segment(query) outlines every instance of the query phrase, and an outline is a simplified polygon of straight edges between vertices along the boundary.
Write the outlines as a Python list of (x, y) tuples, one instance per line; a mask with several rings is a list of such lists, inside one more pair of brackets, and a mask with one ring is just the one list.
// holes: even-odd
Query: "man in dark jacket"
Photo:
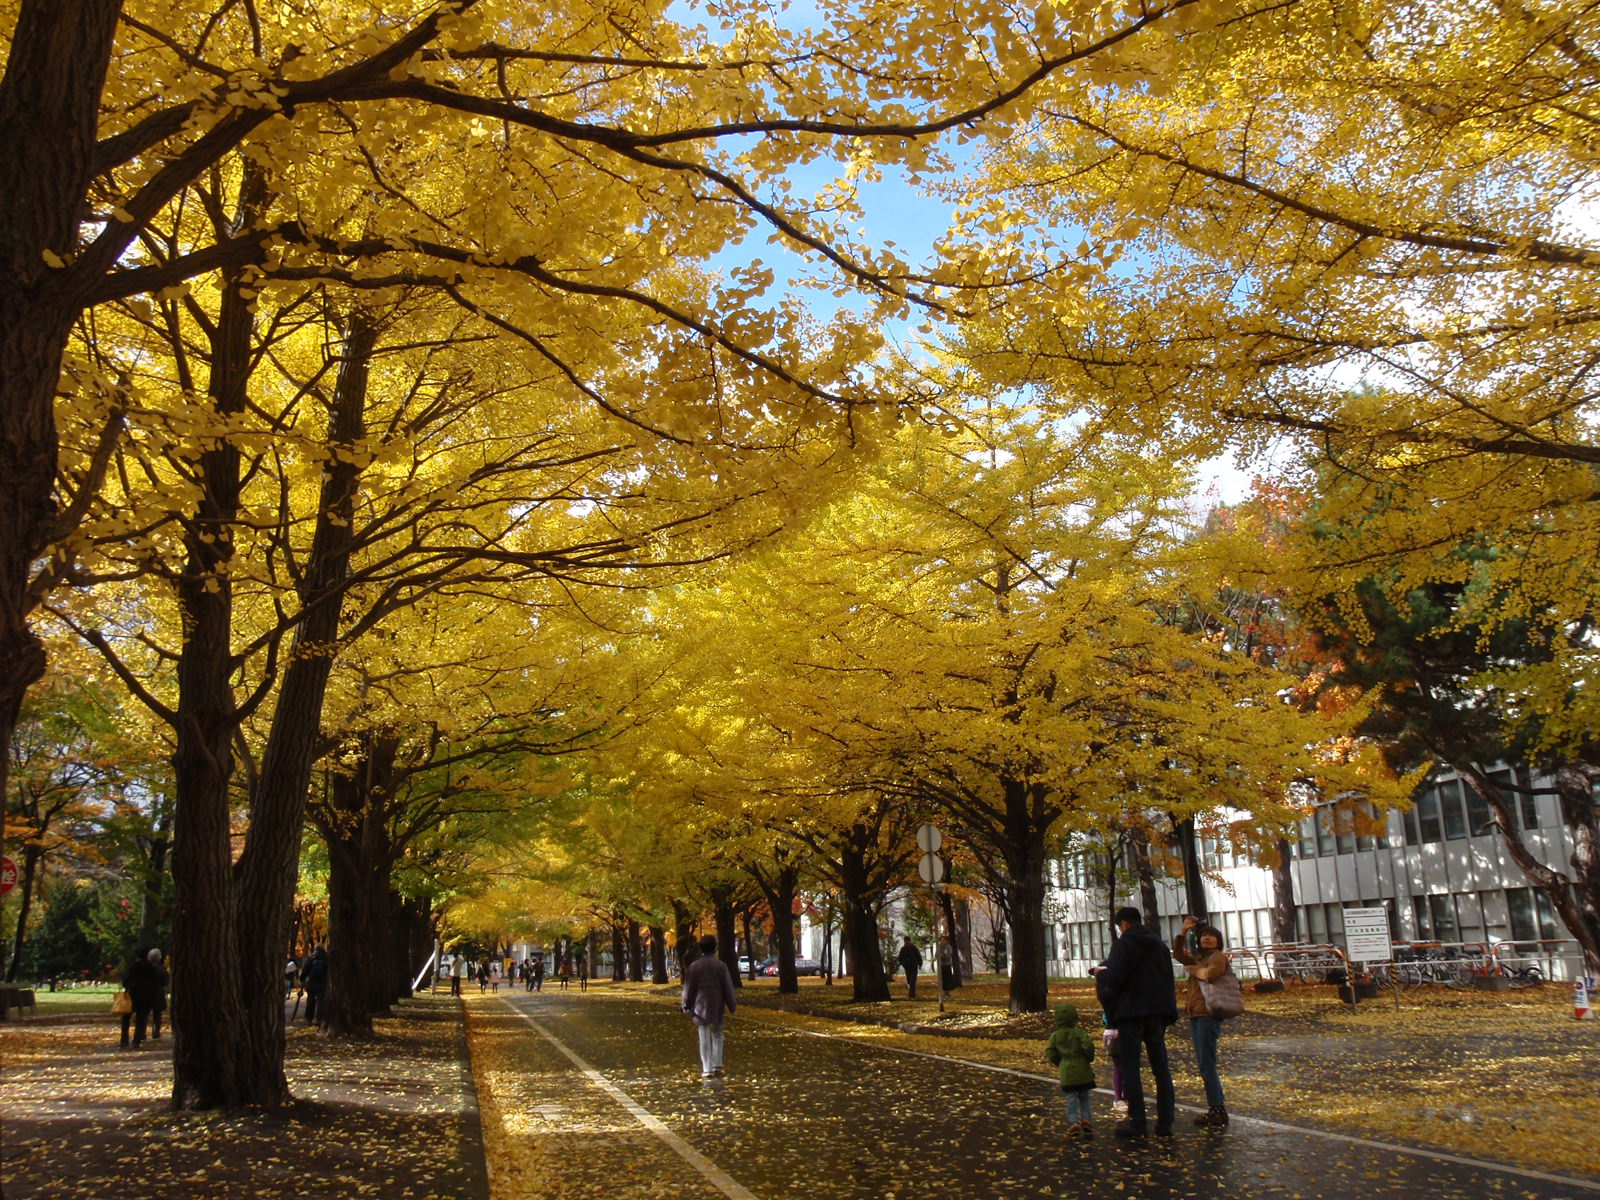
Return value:
[(908, 935), (898, 953), (897, 960), (902, 968), (907, 982), (909, 998), (915, 1000), (917, 992), (917, 979), (924, 957)]
[(323, 945), (318, 944), (304, 964), (300, 977), (307, 998), (305, 1019), (308, 1024), (316, 1024), (318, 1015), (328, 985), (328, 953)]
[(1155, 1134), (1171, 1135), (1175, 1118), (1175, 1094), (1165, 1042), (1166, 1029), (1178, 1019), (1171, 954), (1158, 936), (1143, 925), (1139, 910), (1127, 906), (1114, 914), (1119, 936), (1097, 978), (1097, 990), (1110, 1022), (1118, 1031), (1115, 1050), (1120, 1060), (1124, 1097), (1128, 1106), (1128, 1119), (1116, 1126), (1116, 1136), (1135, 1137), (1147, 1134), (1147, 1115), (1141, 1075), (1141, 1048), (1148, 1059), (1156, 1087), (1157, 1110)]
[[(133, 1012), (121, 1015), (121, 1049), (129, 1049), (130, 1024), (134, 1025), (132, 1048), (137, 1049), (142, 1046), (151, 1017), (159, 1004), (163, 1009), (168, 978), (160, 964), (162, 956), (158, 948), (139, 952), (122, 976), (123, 987), (132, 999)], [(156, 1036), (160, 1037), (158, 1022)]]

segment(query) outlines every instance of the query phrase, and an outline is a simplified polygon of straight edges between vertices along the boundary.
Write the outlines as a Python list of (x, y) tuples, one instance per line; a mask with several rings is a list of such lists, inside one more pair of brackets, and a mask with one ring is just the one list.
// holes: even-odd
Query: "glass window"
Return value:
[(1483, 939), (1485, 926), (1480, 895), (1476, 893), (1466, 893), (1455, 896), (1458, 925), (1463, 940), (1479, 941)]
[(1458, 780), (1453, 779), (1439, 782), (1436, 789), (1442, 814), (1442, 821), (1446, 838), (1453, 840), (1467, 837), (1467, 825), (1461, 797), (1461, 786)]
[(1509, 918), (1510, 940), (1517, 941), (1530, 941), (1539, 939), (1538, 926), (1536, 922), (1532, 888), (1512, 888), (1505, 891)]
[(1525, 773), (1507, 768), (1502, 768), (1489, 773), (1489, 779), (1505, 791), (1508, 805), (1523, 829), (1534, 829), (1540, 827), (1540, 819), (1538, 797), (1530, 793), (1516, 791), (1517, 787), (1528, 787), (1529, 781)]
[(1237, 911), (1223, 914), (1221, 928), (1228, 946), (1238, 946), (1243, 940), (1240, 915)]
[(1256, 932), (1256, 937), (1258, 944), (1263, 945), (1271, 944), (1273, 940), (1272, 931), (1271, 910), (1263, 908), (1256, 910), (1255, 916)]
[(1417, 940), (1434, 940), (1432, 918), (1427, 896), (1413, 896), (1413, 909)]
[(1307, 937), (1312, 943), (1325, 943), (1327, 939), (1327, 933), (1323, 907), (1319, 905), (1309, 905), (1304, 909)]
[(1333, 811), (1331, 807), (1325, 806), (1318, 809), (1315, 817), (1317, 854), (1321, 857), (1335, 853), (1335, 846), (1333, 826)]
[(1462, 786), (1466, 807), (1469, 836), (1484, 836), (1493, 832), (1492, 825), (1494, 821), (1493, 813), (1488, 804), (1471, 785), (1463, 782)]
[(1354, 853), (1357, 847), (1354, 831), (1354, 813), (1348, 808), (1341, 807), (1332, 809), (1332, 815), (1336, 832), (1336, 852), (1340, 854)]
[(1328, 936), (1325, 940), (1332, 942), (1343, 942), (1344, 926), (1341, 904), (1331, 904), (1325, 905)]
[(1415, 804), (1403, 812), (1403, 821), (1405, 844), (1410, 845), (1419, 845), (1421, 841)]
[(1455, 907), (1451, 895), (1434, 895), (1427, 898), (1429, 905), (1434, 939), (1443, 942), (1452, 943), (1460, 940), (1455, 917)]
[(1297, 857), (1308, 858), (1315, 854), (1315, 844), (1312, 818), (1305, 818), (1299, 824), (1299, 838), (1294, 847)]
[(1438, 794), (1432, 787), (1421, 791), (1416, 804), (1416, 811), (1420, 841), (1424, 843), (1443, 841), (1443, 829)]

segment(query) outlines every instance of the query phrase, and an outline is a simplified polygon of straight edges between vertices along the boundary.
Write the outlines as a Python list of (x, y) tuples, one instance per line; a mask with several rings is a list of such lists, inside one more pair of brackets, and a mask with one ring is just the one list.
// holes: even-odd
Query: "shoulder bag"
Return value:
[(126, 991), (120, 991), (114, 998), (110, 1010), (113, 1015), (123, 1015), (130, 1014), (135, 1010), (130, 993)]
[(1245, 1009), (1241, 983), (1230, 969), (1213, 980), (1197, 980), (1211, 1017), (1217, 1019), (1226, 1020), (1242, 1014)]

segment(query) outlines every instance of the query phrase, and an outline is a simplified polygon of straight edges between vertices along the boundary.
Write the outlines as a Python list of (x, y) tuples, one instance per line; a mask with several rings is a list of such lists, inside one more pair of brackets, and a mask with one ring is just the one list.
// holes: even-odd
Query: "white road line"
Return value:
[[(1600, 1192), (1600, 1183), (1455, 1155), (1445, 1152), (1396, 1144), (1252, 1117), (1237, 1118), (1260, 1128), (1321, 1138), (1331, 1141), (1438, 1161), (1485, 1171)], [(1057, 1077), (906, 1048), (879, 1044), (841, 1035), (762, 1022), (772, 1028), (822, 1038), (844, 1041), (886, 1052), (930, 1059), (1024, 1079), (1055, 1083)], [(1188, 1111), (1200, 1111), (1193, 1106), (1179, 1104), (1179, 1108)], [(1097, 1093), (1110, 1097), (1110, 1089), (1100, 1088)]]
[(759, 1200), (755, 1195), (681, 1138), (552, 1034), (530, 1015), (506, 999), (504, 1003), (525, 1020), (593, 1082), (633, 1116), (637, 1120), (675, 1151), (730, 1200)]

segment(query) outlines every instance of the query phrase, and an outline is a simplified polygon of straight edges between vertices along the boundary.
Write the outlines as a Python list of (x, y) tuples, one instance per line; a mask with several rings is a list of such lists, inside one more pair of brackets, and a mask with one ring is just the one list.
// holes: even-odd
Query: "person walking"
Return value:
[(167, 990), (169, 983), (169, 976), (162, 963), (162, 952), (157, 948), (152, 948), (147, 955), (147, 960), (155, 968), (158, 979), (154, 1002), (151, 1012), (152, 1027), (151, 1032), (151, 1040), (161, 1040), (161, 1032), (162, 1020), (167, 1007)]
[(1092, 1133), (1091, 1095), (1096, 1083), (1092, 1065), (1095, 1054), (1094, 1039), (1080, 1025), (1077, 1007), (1070, 1003), (1060, 1003), (1055, 1008), (1056, 1028), (1047, 1043), (1046, 1059), (1057, 1067), (1061, 1087), (1066, 1097), (1069, 1135), (1078, 1136)]
[(907, 935), (897, 955), (897, 960), (904, 973), (908, 988), (909, 998), (915, 1000), (917, 991), (917, 979), (924, 956)]
[(1139, 910), (1124, 906), (1113, 916), (1119, 935), (1097, 977), (1097, 988), (1117, 1033), (1117, 1048), (1122, 1068), (1123, 1093), (1128, 1105), (1127, 1118), (1113, 1129), (1118, 1137), (1144, 1137), (1149, 1130), (1141, 1070), (1141, 1054), (1148, 1059), (1156, 1090), (1156, 1135), (1171, 1136), (1176, 1113), (1175, 1093), (1166, 1046), (1166, 1030), (1178, 1017), (1171, 955), (1160, 938), (1143, 924)]
[(452, 956), (450, 966), (451, 995), (457, 997), (462, 996), (461, 985), (465, 963), (465, 955), (459, 953)]
[(530, 971), (530, 990), (537, 991), (542, 991), (542, 983), (545, 973), (545, 963), (542, 955), (536, 955), (532, 960)]
[[(1185, 968), (1188, 978), (1185, 987), (1184, 1013), (1190, 1018), (1190, 1028), (1199, 1074), (1203, 1083), (1208, 1107), (1207, 1112), (1195, 1118), (1194, 1123), (1203, 1127), (1224, 1128), (1230, 1123), (1218, 1069), (1218, 1048), (1223, 1019), (1212, 1016), (1200, 981), (1215, 981), (1231, 970), (1231, 958), (1223, 950), (1223, 934), (1215, 927), (1189, 915), (1173, 944), (1173, 955)], [(1194, 940), (1194, 950), (1189, 945), (1190, 935)]]
[(306, 998), (305, 1021), (309, 1024), (316, 1024), (318, 1010), (327, 987), (328, 979), (328, 955), (325, 947), (319, 943), (307, 958), (301, 970), (300, 978)]
[(131, 1049), (139, 1049), (144, 1042), (152, 1013), (160, 1000), (167, 981), (165, 972), (160, 966), (160, 950), (138, 953), (123, 973), (121, 981), (132, 1002), (132, 1011), (121, 1015), (121, 1035), (120, 1050), (130, 1049), (130, 1025), (132, 1029)]
[(708, 934), (699, 940), (700, 955), (685, 968), (681, 1004), (683, 1011), (691, 1016), (697, 1026), (702, 1074), (704, 1080), (722, 1077), (724, 1068), (724, 1025), (726, 1015), (736, 1008), (735, 986), (730, 969), (716, 956), (717, 938)]

